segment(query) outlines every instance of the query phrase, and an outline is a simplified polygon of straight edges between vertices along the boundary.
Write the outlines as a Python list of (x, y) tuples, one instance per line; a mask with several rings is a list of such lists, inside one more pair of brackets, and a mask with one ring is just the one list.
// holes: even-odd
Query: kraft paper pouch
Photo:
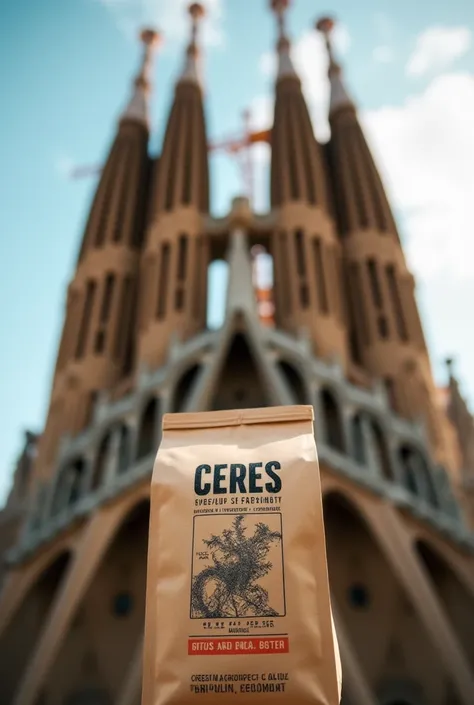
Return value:
[(333, 625), (328, 582), (319, 471), (313, 428), (313, 411), (310, 405), (163, 416), (163, 435), (152, 478), (142, 705), (182, 705), (213, 702), (253, 705), (266, 703), (336, 705), (340, 702), (341, 676), (338, 644)]

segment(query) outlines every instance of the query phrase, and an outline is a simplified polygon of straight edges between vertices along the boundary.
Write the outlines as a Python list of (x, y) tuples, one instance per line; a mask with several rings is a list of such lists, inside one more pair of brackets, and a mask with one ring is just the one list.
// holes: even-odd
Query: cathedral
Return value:
[[(198, 3), (190, 5), (191, 33), (159, 155), (150, 155), (148, 105), (156, 31), (142, 31), (143, 58), (100, 176), (67, 292), (63, 326), (43, 432), (26, 434), (7, 502), (0, 515), (0, 705), (136, 705), (140, 704), (150, 480), (164, 413), (297, 404), (313, 405), (322, 483), (330, 588), (343, 666), (343, 705), (474, 705), (474, 423), (449, 360), (445, 389), (436, 387), (416, 302), (415, 281), (407, 265), (392, 211), (333, 48), (331, 19), (320, 19), (315, 27), (324, 37), (328, 55), (330, 141), (322, 145), (316, 140), (300, 79), (291, 58), (286, 0), (271, 1), (276, 21), (277, 72), (274, 89), (274, 120), (268, 136), (271, 152), (268, 211), (256, 214), (248, 198), (236, 197), (225, 217), (214, 217), (209, 202), (209, 143), (200, 67), (199, 27), (204, 11)], [(224, 321), (217, 330), (207, 326), (208, 272), (217, 260), (228, 263)], [(261, 256), (272, 260), (272, 286), (261, 287), (255, 272)]]

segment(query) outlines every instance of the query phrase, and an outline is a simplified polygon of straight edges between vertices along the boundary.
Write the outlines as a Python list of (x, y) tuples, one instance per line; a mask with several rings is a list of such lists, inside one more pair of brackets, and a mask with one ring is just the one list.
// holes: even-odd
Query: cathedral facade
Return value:
[[(332, 49), (330, 19), (319, 20), (317, 28), (325, 37), (329, 60), (331, 139), (323, 146), (316, 140), (286, 31), (286, 0), (272, 0), (278, 28), (274, 118), (271, 133), (270, 209), (257, 215), (245, 197), (235, 198), (226, 217), (214, 218), (209, 205), (209, 145), (199, 67), (198, 25), (203, 11), (199, 4), (191, 5), (192, 34), (175, 92), (160, 155), (149, 156), (148, 97), (156, 32), (142, 32), (144, 57), (97, 186), (68, 294), (44, 432), (27, 435), (6, 506), (0, 514), (0, 703), (4, 705), (140, 705), (150, 478), (164, 413), (295, 404), (313, 404), (322, 482), (331, 593), (342, 658), (344, 705), (473, 705), (474, 692), (474, 424), (451, 368), (446, 390), (436, 389), (415, 296), (415, 281), (407, 265), (389, 202)], [(207, 329), (208, 269), (218, 259), (229, 263), (224, 322), (218, 330)], [(273, 259), (273, 287), (262, 290), (255, 281), (255, 254), (263, 251)]]

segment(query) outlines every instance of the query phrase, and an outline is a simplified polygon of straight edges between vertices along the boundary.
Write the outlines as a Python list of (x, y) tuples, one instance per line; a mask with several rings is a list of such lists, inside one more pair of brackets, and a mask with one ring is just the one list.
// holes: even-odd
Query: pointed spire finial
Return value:
[(197, 63), (199, 58), (198, 33), (200, 20), (205, 16), (205, 9), (202, 4), (195, 2), (188, 6), (188, 12), (192, 20), (191, 27), (191, 36), (186, 53), (186, 60), (184, 70), (179, 81), (191, 81), (196, 83), (200, 83), (199, 74)]
[(335, 25), (334, 19), (329, 17), (321, 17), (316, 23), (316, 28), (324, 37), (329, 60), (329, 71), (334, 70), (339, 70), (340, 72), (340, 67), (335, 60), (332, 46), (331, 35)]
[(121, 120), (131, 119), (148, 124), (148, 96), (151, 86), (151, 81), (150, 77), (153, 54), (154, 49), (160, 44), (161, 36), (159, 32), (150, 28), (145, 28), (140, 33), (140, 39), (143, 45), (143, 53), (142, 60), (139, 71), (134, 81), (134, 88), (132, 96), (127, 107), (121, 116)]
[(285, 76), (296, 76), (296, 72), (293, 65), (290, 55), (291, 44), (286, 31), (286, 12), (290, 4), (290, 0), (270, 0), (270, 6), (276, 16), (278, 25), (278, 35), (277, 48), (279, 59), (278, 72), (277, 79), (281, 78)]
[(330, 114), (337, 109), (346, 106), (353, 106), (353, 102), (349, 97), (343, 84), (341, 75), (342, 73), (340, 65), (335, 59), (331, 37), (335, 24), (334, 19), (329, 17), (322, 17), (316, 23), (315, 27), (324, 37), (329, 60), (328, 73), (331, 88), (330, 107)]
[(452, 379), (454, 376), (453, 372), (454, 370), (454, 360), (452, 357), (448, 357), (445, 361), (446, 366), (448, 371), (449, 379)]

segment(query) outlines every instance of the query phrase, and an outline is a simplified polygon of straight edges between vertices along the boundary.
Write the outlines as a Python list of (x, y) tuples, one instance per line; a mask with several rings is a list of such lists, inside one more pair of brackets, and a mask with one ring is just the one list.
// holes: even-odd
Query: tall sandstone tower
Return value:
[[(5, 508), (0, 513), (0, 704), (5, 705), (140, 705), (150, 474), (159, 441), (162, 413), (303, 403), (313, 405), (322, 481), (332, 602), (343, 660), (343, 705), (473, 705), (474, 696), (474, 424), (450, 362), (448, 387), (436, 390), (416, 303), (414, 278), (409, 272), (389, 203), (333, 51), (330, 18), (316, 23), (328, 50), (331, 139), (325, 146), (316, 140), (300, 80), (292, 60), (286, 0), (271, 1), (277, 24), (277, 70), (271, 146), (270, 210), (256, 215), (245, 197), (236, 197), (225, 217), (213, 218), (209, 195), (208, 141), (200, 64), (199, 28), (204, 12), (199, 3), (190, 6), (191, 36), (177, 81), (160, 155), (150, 157), (148, 104), (156, 31), (142, 32), (143, 59), (101, 175), (67, 295), (64, 321), (44, 433), (27, 433)], [(218, 259), (228, 263), (224, 322), (218, 330), (207, 328), (208, 272)], [(273, 289), (262, 289), (255, 279), (254, 254), (265, 251), (273, 263)]]

